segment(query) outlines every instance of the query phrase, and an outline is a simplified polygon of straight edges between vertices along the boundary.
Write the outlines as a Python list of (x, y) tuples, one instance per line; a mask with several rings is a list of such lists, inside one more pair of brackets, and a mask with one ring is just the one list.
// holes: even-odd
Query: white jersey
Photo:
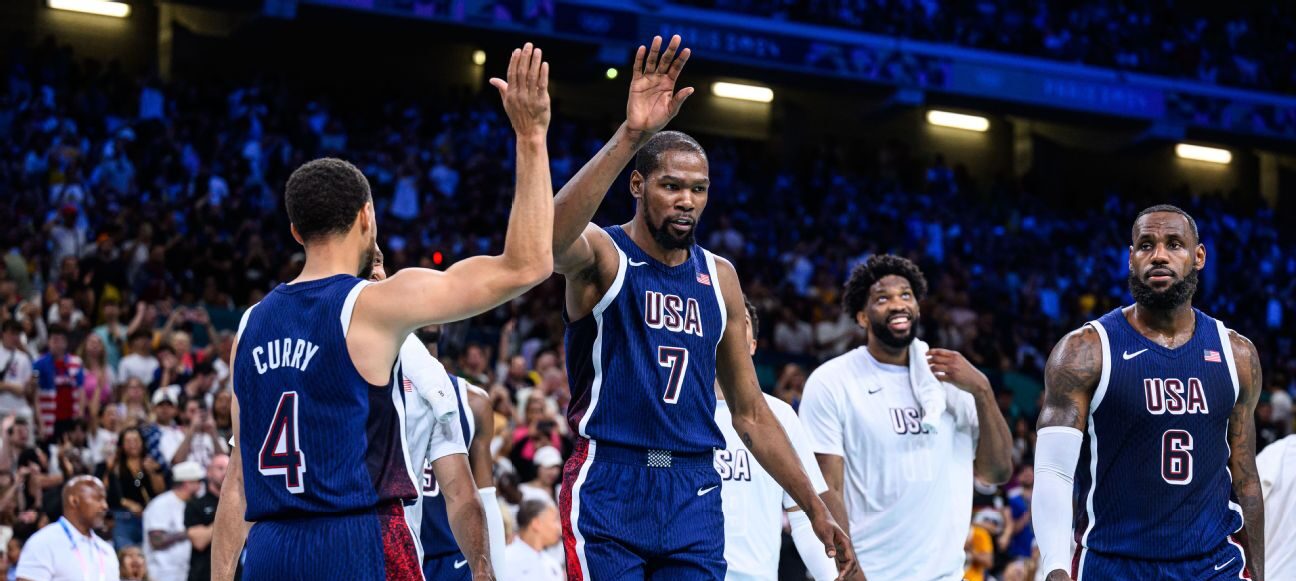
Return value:
[(828, 361), (808, 377), (800, 413), (815, 453), (844, 457), (844, 495), (853, 543), (861, 568), (870, 581), (959, 581), (964, 573), (964, 544), (972, 514), (973, 466), (979, 429), (973, 396), (945, 383), (947, 405), (936, 434), (923, 433), (922, 414), (913, 392), (907, 367), (879, 363), (863, 346)]
[(1256, 461), (1263, 492), (1265, 515), (1265, 573), (1269, 579), (1296, 579), (1296, 434), (1279, 440), (1263, 449), (1257, 456)]
[[(714, 417), (726, 440), (726, 447), (715, 454), (715, 466), (723, 481), (721, 492), (725, 527), (725, 559), (728, 564), (726, 580), (774, 581), (777, 577), (785, 509), (796, 507), (795, 501), (753, 457), (732, 426), (732, 415), (724, 400), (718, 400)], [(817, 494), (821, 494), (828, 489), (800, 420), (788, 404), (769, 395), (764, 395), (766, 402), (786, 432)]]
[[(456, 389), (445, 369), (412, 334), (401, 347), (399, 359), (405, 384), (406, 449), (410, 451), (409, 467), (417, 467), (419, 473), (410, 477), (418, 486), (420, 492), (414, 505), (405, 506), (406, 518), (417, 540), (421, 530), (424, 492), (431, 477), (431, 463), (442, 457), (454, 454), (467, 454), (467, 442), (471, 437), (473, 421), (467, 402), (467, 387), (462, 381), (463, 389)], [(470, 432), (466, 438), (460, 419), (460, 404), (466, 417)], [(422, 544), (416, 541), (420, 562), (422, 558)]]

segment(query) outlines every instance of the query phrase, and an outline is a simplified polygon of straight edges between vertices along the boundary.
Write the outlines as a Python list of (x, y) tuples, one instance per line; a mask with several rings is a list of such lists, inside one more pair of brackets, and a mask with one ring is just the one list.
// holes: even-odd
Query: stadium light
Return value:
[(712, 93), (719, 97), (750, 101), (764, 103), (768, 103), (772, 101), (774, 97), (773, 90), (767, 87), (724, 82), (716, 82), (712, 84)]
[(130, 5), (123, 3), (104, 0), (48, 0), (48, 6), (53, 9), (70, 11), (122, 18), (127, 17), (130, 13)]
[(611, 67), (606, 70), (605, 75), (607, 79), (612, 80), (616, 79), (620, 73), (615, 67)]
[(1176, 145), (1175, 152), (1177, 156), (1181, 158), (1225, 165), (1231, 163), (1232, 155), (1229, 150), (1217, 148), (1194, 145), (1185, 143), (1180, 143)]
[(979, 132), (984, 132), (988, 130), (989, 122), (987, 118), (979, 116), (962, 114), (938, 110), (929, 110), (927, 114), (927, 120), (930, 124), (938, 126), (954, 128)]
[(479, 66), (483, 66), (486, 62), (487, 56), (484, 50), (475, 50), (472, 55), (472, 61), (475, 65)]

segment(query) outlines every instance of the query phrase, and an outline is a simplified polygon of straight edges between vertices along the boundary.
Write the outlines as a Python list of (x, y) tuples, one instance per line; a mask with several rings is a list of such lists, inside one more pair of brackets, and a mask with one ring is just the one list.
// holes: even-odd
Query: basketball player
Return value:
[[(861, 569), (870, 581), (957, 581), (963, 579), (966, 537), (970, 526), (974, 476), (996, 485), (1010, 478), (1012, 439), (988, 379), (956, 351), (926, 348), (915, 336), (921, 320), (919, 304), (928, 289), (925, 277), (915, 263), (895, 255), (875, 255), (854, 269), (843, 290), (843, 306), (867, 333), (867, 346), (854, 349), (823, 364), (808, 377), (800, 413), (830, 491), (830, 506), (848, 526)], [(942, 410), (924, 426), (927, 407)], [(922, 391), (936, 394), (936, 401), (924, 405)]]
[[(713, 466), (713, 452), (725, 444), (715, 420), (713, 386), (718, 378), (738, 433), (757, 459), (806, 512), (818, 538), (848, 572), (855, 564), (846, 539), (815, 492), (785, 434), (760, 393), (745, 336), (741, 287), (733, 266), (695, 244), (694, 231), (707, 201), (709, 179), (706, 154), (693, 138), (678, 132), (657, 133), (676, 113), (693, 88), (674, 91), (675, 82), (689, 54), (676, 35), (663, 53), (660, 37), (637, 51), (625, 122), (604, 148), (563, 188), (555, 202), (555, 266), (566, 278), (566, 349), (572, 397), (567, 416), (578, 442), (565, 467), (560, 503), (569, 578), (577, 581), (634, 579), (717, 580), (725, 576), (720, 479)], [(637, 161), (629, 185), (637, 204), (635, 216), (624, 225), (602, 229), (589, 222), (607, 190), (632, 157)]]
[[(552, 194), (545, 142), (549, 118), (548, 65), (529, 43), (512, 54), (506, 81), (493, 78), (517, 137), (517, 188), (502, 256), (469, 258), (442, 272), (411, 268), (376, 284), (355, 277), (370, 267), (376, 247), (376, 223), (367, 180), (354, 166), (336, 159), (314, 160), (297, 169), (287, 183), (285, 199), (294, 236), (306, 249), (306, 263), (299, 278), (274, 290), (243, 316), (234, 352), (234, 438), (242, 453), (234, 455), (215, 526), (213, 578), (230, 580), (240, 546), (247, 541), (244, 575), (251, 579), (408, 579), (422, 576), (413, 540), (401, 504), (418, 496), (403, 439), (401, 378), (395, 371), (400, 346), (411, 332), (425, 325), (470, 317), (507, 301), (546, 279), (551, 272)], [(476, 578), (491, 579), (485, 530), (474, 531), (473, 568)]]
[[(469, 537), (462, 527), (477, 518), (476, 509), (459, 498), (480, 496), (480, 504), (485, 513), (492, 569), (498, 571), (503, 568), (504, 526), (492, 478), (493, 461), (490, 451), (493, 417), (489, 396), (481, 389), (456, 376), (449, 374), (435, 356), (435, 341), (426, 347), (417, 334), (410, 334), (400, 350), (401, 370), (410, 389), (421, 397), (407, 397), (405, 410), (411, 466), (421, 470), (416, 476), (421, 492), (416, 503), (405, 507), (406, 517), (417, 538), (425, 580), (471, 580), (473, 571), (467, 564), (475, 561), (466, 556), (456, 539)], [(467, 446), (471, 474), (467, 465), (444, 466), (436, 460), (445, 454), (446, 439)], [(369, 280), (377, 282), (387, 278), (382, 251), (377, 249)], [(451, 506), (465, 512), (451, 518)], [(449, 406), (437, 405), (449, 400)]]
[[(834, 562), (824, 554), (805, 514), (762, 466), (752, 460), (750, 452), (732, 427), (732, 418), (721, 391), (717, 385), (716, 422), (725, 437), (725, 449), (717, 450), (715, 464), (723, 482), (721, 492), (724, 514), (726, 581), (774, 581), (778, 575), (784, 513), (790, 522), (793, 540), (806, 567), (816, 581), (827, 581), (837, 578)], [(799, 418), (789, 404), (765, 393), (765, 401), (784, 429), (816, 491), (821, 494), (828, 491)], [(746, 338), (751, 356), (755, 353), (759, 319), (754, 305), (744, 297)]]
[(1134, 221), (1129, 257), (1129, 285), (1136, 304), (1117, 309), (1065, 336), (1055, 347), (1046, 366), (1046, 393), (1038, 430), (1033, 520), (1043, 568), (1049, 581), (1124, 579), (1197, 580), (1264, 578), (1263, 501), (1255, 457), (1254, 411), (1262, 385), (1258, 352), (1249, 340), (1191, 306), (1206, 255), (1194, 219), (1176, 206), (1160, 205), (1143, 210)]

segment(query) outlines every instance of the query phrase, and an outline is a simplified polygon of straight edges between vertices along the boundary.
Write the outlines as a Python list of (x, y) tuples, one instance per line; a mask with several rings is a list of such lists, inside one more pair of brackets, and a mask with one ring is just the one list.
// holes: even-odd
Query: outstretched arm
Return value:
[(481, 313), (514, 298), (548, 278), (552, 272), (553, 195), (546, 141), (550, 115), (550, 99), (548, 93), (548, 63), (542, 62), (541, 51), (527, 43), (526, 47), (513, 51), (506, 80), (491, 79), (491, 84), (500, 91), (506, 112), (516, 133), (517, 173), (516, 191), (501, 256), (475, 257), (458, 262), (443, 272), (428, 269), (406, 268), (386, 280), (373, 284), (360, 294), (357, 307), (392, 337), (392, 348), (399, 347), (398, 339), (424, 325), (461, 320)]
[(836, 558), (840, 574), (839, 579), (847, 579), (856, 574), (858, 567), (851, 541), (837, 524), (811, 483), (784, 429), (764, 400), (755, 373), (743, 324), (736, 324), (746, 316), (742, 291), (735, 269), (726, 261), (717, 257), (716, 283), (721, 286), (728, 321), (717, 352), (717, 379), (732, 414), (735, 431), (758, 461), (805, 512), (828, 556)]
[(1070, 333), (1060, 341), (1051, 354), (1045, 370), (1045, 398), (1038, 423), (1039, 431), (1036, 455), (1036, 480), (1032, 511), (1032, 518), (1041, 555), (1041, 566), (1048, 572), (1047, 581), (1066, 581), (1070, 579), (1071, 539), (1073, 525), (1072, 500), (1074, 474), (1078, 460), (1092, 397), (1102, 376), (1103, 356), (1101, 340), (1094, 328), (1086, 326)]
[(1262, 390), (1263, 382), (1261, 365), (1256, 348), (1247, 338), (1230, 330), (1230, 339), (1237, 369), (1239, 388), (1238, 397), (1229, 419), (1228, 435), (1230, 450), (1229, 468), (1232, 476), (1232, 489), (1243, 512), (1244, 524), (1239, 534), (1252, 579), (1264, 581), (1264, 513), (1261, 483), (1256, 463), (1254, 412)]
[(627, 105), (627, 118), (595, 157), (585, 164), (559, 192), (555, 202), (553, 250), (556, 272), (572, 274), (588, 269), (594, 262), (594, 246), (583, 234), (606, 193), (626, 166), (645, 143), (675, 117), (684, 101), (694, 92), (691, 86), (675, 92), (675, 84), (690, 54), (690, 49), (678, 50), (682, 39), (677, 35), (672, 37), (665, 51), (661, 52), (662, 37), (655, 37), (649, 50), (640, 45), (636, 53)]
[(431, 464), (437, 481), (445, 498), (453, 535), (460, 549), (468, 560), (474, 579), (485, 580), (495, 579), (495, 575), (491, 561), (485, 517), (475, 481), (466, 454), (451, 454), (437, 459)]

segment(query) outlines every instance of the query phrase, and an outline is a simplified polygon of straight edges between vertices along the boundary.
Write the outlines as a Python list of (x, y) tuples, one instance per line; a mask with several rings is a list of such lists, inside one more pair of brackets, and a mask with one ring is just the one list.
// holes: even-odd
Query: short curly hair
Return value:
[(361, 171), (349, 162), (334, 158), (321, 158), (306, 163), (299, 167), (290, 175), (285, 190), (285, 204), (290, 221), (297, 229), (304, 242), (311, 242), (331, 236), (345, 234), (354, 222), (357, 214), (372, 199), (368, 180)]
[(908, 280), (917, 299), (922, 300), (926, 295), (928, 287), (926, 279), (917, 265), (904, 257), (886, 254), (872, 256), (864, 263), (855, 268), (845, 286), (842, 300), (843, 306), (852, 317), (863, 310), (868, 301), (870, 288), (881, 279), (890, 275), (898, 275)]

